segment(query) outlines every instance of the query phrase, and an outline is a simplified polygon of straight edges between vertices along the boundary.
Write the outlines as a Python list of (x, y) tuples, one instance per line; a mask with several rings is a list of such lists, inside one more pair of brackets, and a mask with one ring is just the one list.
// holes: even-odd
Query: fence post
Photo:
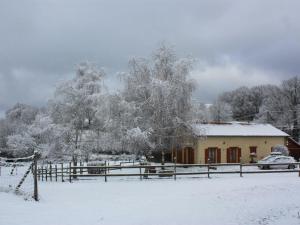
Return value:
[(242, 172), (242, 166), (241, 157), (240, 159), (240, 177), (243, 177)]
[(107, 162), (105, 160), (105, 182), (107, 182), (107, 175), (106, 177), (107, 173), (107, 169), (106, 165), (107, 167)]
[(45, 168), (45, 178), (47, 182), (48, 179), (48, 161)]
[(33, 196), (35, 201), (38, 201), (38, 187), (37, 172), (37, 164), (38, 156), (36, 151), (34, 154), (34, 196)]
[(176, 157), (174, 157), (174, 180), (176, 180)]
[(50, 171), (49, 172), (50, 180), (52, 183), (52, 163), (51, 161), (49, 167)]
[(57, 164), (55, 164), (55, 178), (57, 183), (57, 176), (58, 178), (57, 169)]
[[(142, 180), (142, 172), (141, 173), (142, 170), (140, 166), (139, 171), (140, 172), (140, 180)], [(141, 165), (140, 165), (141, 166)]]
[(61, 163), (61, 181), (64, 182), (64, 172), (63, 163)]
[(44, 169), (42, 164), (41, 168), (42, 172), (41, 171), (42, 175), (42, 182), (44, 179)]
[(208, 170), (208, 178), (210, 178), (210, 159), (208, 159), (207, 172)]
[(69, 181), (71, 184), (72, 180), (71, 167), (72, 166), (70, 161), (69, 166)]
[(83, 166), (83, 162), (80, 161), (80, 174), (83, 174), (83, 171), (81, 167)]

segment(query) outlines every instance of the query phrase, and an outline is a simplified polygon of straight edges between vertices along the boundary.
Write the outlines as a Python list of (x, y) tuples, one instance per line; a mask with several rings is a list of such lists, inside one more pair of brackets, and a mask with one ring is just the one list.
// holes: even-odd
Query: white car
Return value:
[(294, 158), (292, 157), (280, 155), (270, 155), (259, 161), (258, 160), (257, 164), (260, 169), (293, 169), (297, 166), (294, 164), (296, 162)]

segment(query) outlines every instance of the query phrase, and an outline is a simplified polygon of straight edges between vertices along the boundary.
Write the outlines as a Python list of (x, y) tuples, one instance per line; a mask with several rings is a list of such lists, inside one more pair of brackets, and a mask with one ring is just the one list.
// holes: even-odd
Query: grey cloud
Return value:
[[(229, 58), (229, 64), (240, 65), (240, 74), (234, 81), (226, 71), (227, 65), (219, 78), (226, 82), (206, 83), (212, 86), (221, 86), (229, 80), (234, 84), (226, 87), (231, 88), (241, 83), (237, 79), (243, 79), (243, 73), (248, 70), (260, 71), (262, 79), (257, 79), (258, 84), (266, 79), (273, 80), (279, 80), (290, 76), (299, 75), (300, 67), (298, 60), (300, 56), (300, 20), (298, 10), (300, 6), (300, 2), (295, 0), (288, 0), (283, 3), (279, 0), (257, 0), (241, 1), (225, 0), (221, 1), (177, 0), (139, 0), (117, 1), (85, 0), (40, 1), (36, 0), (20, 1), (1, 0), (0, 5), (0, 80), (1, 93), (0, 102), (0, 112), (16, 102), (25, 100), (37, 105), (42, 104), (44, 98), (49, 96), (58, 80), (65, 78), (74, 71), (75, 65), (81, 61), (89, 60), (107, 68), (110, 86), (118, 86), (115, 81), (114, 72), (126, 70), (128, 59), (133, 56), (149, 56), (152, 50), (163, 40), (175, 45), (179, 56), (190, 54), (204, 62), (209, 71), (212, 67), (221, 68), (224, 63), (224, 58)], [(213, 99), (218, 93), (210, 88), (202, 88), (202, 92), (198, 92), (202, 99)], [(203, 68), (195, 66), (196, 78), (201, 81)], [(15, 77), (16, 71), (23, 74), (27, 79)], [(216, 89), (223, 90), (224, 86)]]

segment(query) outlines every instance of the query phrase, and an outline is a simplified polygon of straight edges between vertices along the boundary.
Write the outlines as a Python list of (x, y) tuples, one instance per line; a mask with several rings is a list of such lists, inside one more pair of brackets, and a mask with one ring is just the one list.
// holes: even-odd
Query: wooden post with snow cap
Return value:
[(37, 171), (37, 167), (38, 153), (36, 150), (34, 153), (34, 159), (33, 157), (34, 162), (33, 164), (34, 180), (34, 193), (33, 197), (35, 201), (36, 201), (40, 200), (38, 198), (38, 184)]
[(52, 183), (52, 163), (50, 160), (49, 167), (49, 172), (50, 180)]
[(80, 174), (83, 174), (83, 169), (82, 168), (84, 165), (82, 161), (80, 159)]
[(42, 181), (44, 180), (44, 168), (42, 163), (41, 169)]
[(64, 182), (64, 172), (63, 163), (61, 163), (61, 181)]
[(140, 166), (139, 170), (140, 176), (140, 180), (142, 180), (142, 168)]
[(208, 178), (210, 178), (210, 158), (208, 158), (208, 162), (207, 169)]
[(107, 162), (105, 160), (105, 171), (104, 169), (105, 175), (105, 182), (107, 182), (107, 175), (106, 177), (107, 173)]
[(174, 160), (174, 180), (176, 180), (176, 162), (177, 160), (175, 155)]
[(55, 177), (56, 183), (58, 179), (57, 180), (58, 176), (57, 169), (57, 164), (55, 164)]
[(71, 184), (72, 180), (72, 175), (71, 172), (72, 174), (71, 167), (71, 163), (73, 162), (69, 162), (69, 181)]
[(48, 163), (47, 161), (45, 168), (45, 180), (48, 181)]

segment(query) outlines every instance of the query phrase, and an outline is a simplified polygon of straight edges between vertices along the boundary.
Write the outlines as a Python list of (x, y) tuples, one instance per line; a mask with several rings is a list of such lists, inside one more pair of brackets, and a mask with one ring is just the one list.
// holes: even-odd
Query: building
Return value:
[(269, 155), (273, 147), (277, 145), (287, 145), (289, 135), (282, 131), (268, 124), (241, 123), (235, 122), (233, 123), (203, 124), (197, 124), (193, 126), (194, 133), (197, 137), (191, 138), (183, 143), (181, 149), (176, 151), (172, 150), (172, 157), (176, 156), (176, 161), (179, 163), (206, 163), (210, 160), (211, 163), (239, 163), (241, 159), (243, 163), (251, 162), (251, 154), (257, 160), (261, 159), (266, 156)]
[(288, 137), (287, 145), (290, 155), (294, 157), (298, 162), (300, 158), (300, 144), (290, 137)]

